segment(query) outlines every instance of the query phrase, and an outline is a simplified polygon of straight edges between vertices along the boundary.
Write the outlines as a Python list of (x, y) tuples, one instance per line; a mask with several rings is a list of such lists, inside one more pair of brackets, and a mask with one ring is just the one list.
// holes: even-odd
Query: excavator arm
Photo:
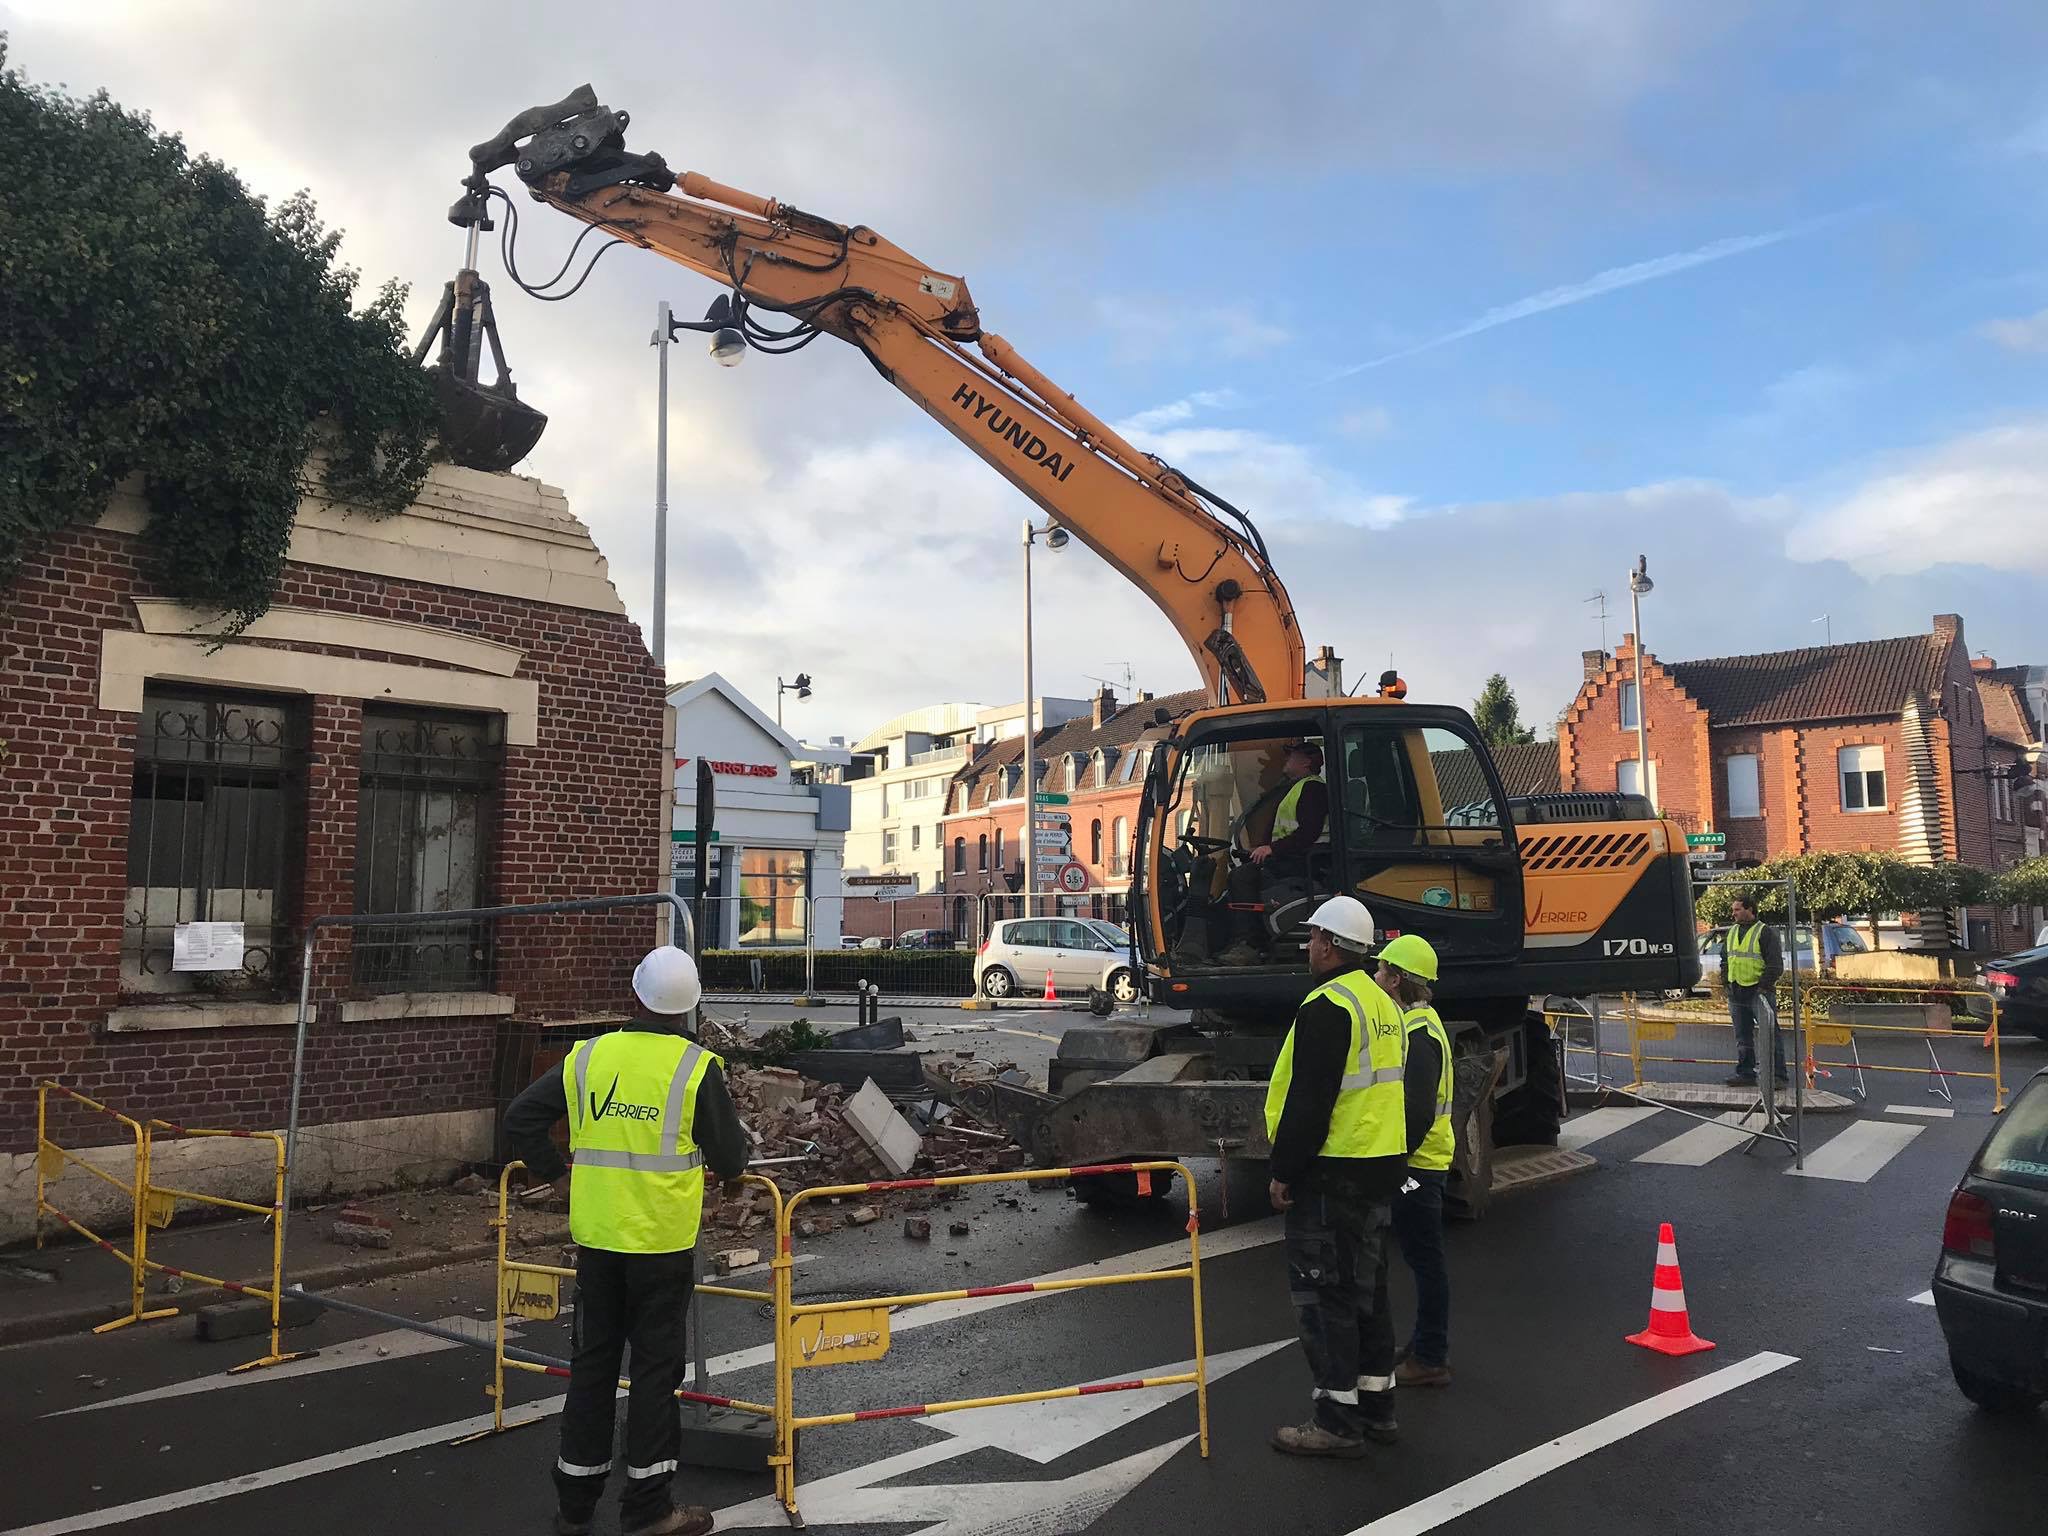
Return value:
[[(483, 223), (491, 170), (510, 165), (538, 200), (710, 278), (726, 290), (713, 314), (764, 352), (791, 350), (822, 333), (858, 346), (884, 377), (1154, 601), (1186, 643), (1215, 703), (1281, 701), (1303, 696), (1305, 650), (1293, 608), (1250, 519), (1156, 458), (1140, 451), (983, 326), (963, 278), (934, 269), (865, 227), (842, 225), (691, 172), (676, 175), (659, 156), (624, 150), (627, 114), (602, 107), (587, 85), (562, 102), (521, 113), (499, 136), (473, 148), (469, 191), (449, 215), (458, 225)], [(777, 331), (752, 317), (756, 309), (790, 317), (793, 325)]]

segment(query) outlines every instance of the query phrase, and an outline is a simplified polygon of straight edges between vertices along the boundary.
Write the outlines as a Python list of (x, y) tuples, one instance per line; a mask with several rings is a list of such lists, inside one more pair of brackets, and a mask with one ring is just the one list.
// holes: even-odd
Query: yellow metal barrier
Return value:
[[(1806, 1067), (1809, 1077), (1837, 1065), (1857, 1073), (1859, 1092), (1864, 1094), (1864, 1073), (1889, 1071), (1929, 1077), (1931, 1091), (1952, 1102), (1951, 1079), (1989, 1080), (1994, 1090), (1993, 1113), (2001, 1113), (2008, 1098), (2002, 1075), (2002, 1054), (1998, 1032), (1999, 1010), (1997, 997), (1961, 989), (1944, 989), (1938, 986), (1891, 986), (1851, 983), (1847, 984), (1816, 984), (1802, 990), (1802, 1027), (1808, 1041)], [(1959, 1030), (1931, 1025), (1896, 1025), (1836, 1022), (1832, 1017), (1815, 1017), (1812, 1002), (1830, 997), (1842, 1002), (1942, 1002), (1954, 1005), (1983, 994), (1989, 1006), (1990, 1025), (1981, 1038), (1980, 1048), (1990, 1053), (1989, 1071), (1966, 1071), (1944, 1066), (1934, 1046), (1937, 1039), (1977, 1038), (1974, 1029)], [(1927, 1066), (1898, 1066), (1863, 1061), (1856, 1038), (1861, 1034), (1922, 1039), (1929, 1057)], [(1830, 1062), (1816, 1057), (1814, 1048), (1850, 1049), (1850, 1060)]]
[[(1132, 1390), (1192, 1384), (1196, 1390), (1200, 1453), (1209, 1455), (1208, 1414), (1196, 1185), (1186, 1165), (1171, 1161), (1148, 1161), (1098, 1166), (900, 1180), (813, 1188), (798, 1192), (779, 1210), (774, 1265), (776, 1324), (776, 1493), (794, 1522), (801, 1523), (796, 1500), (795, 1434), (799, 1430), (878, 1420), (930, 1416), (968, 1410)], [(1190, 1258), (1185, 1268), (1130, 1274), (1032, 1282), (795, 1305), (792, 1298), (793, 1219), (800, 1206), (813, 1200), (906, 1190), (925, 1190), (1013, 1182), (1038, 1182), (1107, 1174), (1135, 1174), (1144, 1193), (1154, 1173), (1179, 1173), (1188, 1191)], [(881, 1359), (889, 1349), (889, 1318), (894, 1308), (958, 1300), (1186, 1279), (1191, 1288), (1195, 1369), (1191, 1372), (1118, 1382), (809, 1416), (795, 1414), (793, 1372), (799, 1366), (819, 1366)], [(827, 1318), (841, 1318), (837, 1332), (827, 1332)]]
[[(178, 1202), (184, 1200), (266, 1217), (272, 1230), (271, 1283), (267, 1289), (150, 1260), (139, 1246), (137, 1257), (138, 1271), (146, 1269), (268, 1301), (270, 1310), (269, 1350), (264, 1356), (230, 1369), (230, 1375), (304, 1358), (307, 1352), (283, 1353), (280, 1338), (282, 1229), (285, 1171), (285, 1142), (280, 1133), (191, 1127), (167, 1120), (153, 1119), (143, 1131), (143, 1227), (168, 1228)], [(274, 1148), (273, 1201), (266, 1205), (154, 1184), (150, 1175), (157, 1129), (195, 1138), (220, 1138), (268, 1141)]]
[[(525, 1163), (513, 1160), (500, 1172), (498, 1212), (492, 1223), (497, 1232), (494, 1302), (494, 1368), (492, 1385), (486, 1390), (494, 1400), (493, 1425), (484, 1435), (504, 1432), (505, 1372), (509, 1369), (568, 1379), (571, 1361), (508, 1346), (505, 1323), (508, 1314), (546, 1322), (559, 1317), (562, 1279), (575, 1279), (575, 1269), (512, 1259), (508, 1254), (510, 1179), (513, 1172), (525, 1170)], [(781, 1421), (777, 1406), (680, 1389), (675, 1394), (679, 1400), (730, 1409)], [(692, 1289), (700, 1294), (774, 1304), (780, 1291), (764, 1291), (698, 1283)], [(768, 1189), (779, 1232), (784, 1204), (780, 1189), (765, 1176), (749, 1174), (738, 1180)], [(775, 1345), (779, 1364), (781, 1345), (779, 1334)], [(623, 1377), (618, 1384), (623, 1389), (631, 1384)]]
[[(148, 1139), (142, 1124), (53, 1080), (38, 1082), (35, 1241), (39, 1250), (43, 1243), (41, 1217), (46, 1210), (69, 1228), (121, 1261), (131, 1271), (131, 1297), (128, 1315), (93, 1328), (99, 1334), (140, 1322), (175, 1315), (177, 1308), (145, 1310), (144, 1258), (147, 1238)], [(130, 1128), (134, 1143), (132, 1182), (126, 1184), (49, 1139), (47, 1105), (52, 1092)], [(46, 1200), (48, 1185), (69, 1164), (127, 1193), (131, 1201), (131, 1255)]]

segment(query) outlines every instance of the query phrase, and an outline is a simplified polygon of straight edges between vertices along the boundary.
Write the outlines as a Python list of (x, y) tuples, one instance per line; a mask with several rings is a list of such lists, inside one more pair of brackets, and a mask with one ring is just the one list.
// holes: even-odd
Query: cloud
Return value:
[(1201, 305), (1181, 307), (1166, 301), (1099, 298), (1094, 306), (1101, 325), (1111, 338), (1113, 354), (1118, 362), (1184, 361), (1206, 356), (1235, 360), (1260, 356), (1292, 341), (1292, 332), (1246, 305)]
[(1393, 414), (1382, 405), (1367, 405), (1350, 409), (1340, 416), (1336, 424), (1337, 430), (1346, 437), (1362, 440), (1374, 440), (1386, 437), (1393, 432)]
[(1155, 430), (1190, 420), (1200, 410), (1228, 410), (1238, 408), (1246, 402), (1234, 389), (1224, 388), (1216, 390), (1199, 391), (1179, 399), (1139, 411), (1114, 424), (1117, 431), (1125, 435)]
[(2003, 572), (2048, 573), (2048, 521), (2041, 514), (2048, 501), (2048, 418), (2038, 418), (1963, 435), (1875, 474), (1829, 506), (1799, 522), (1787, 535), (1786, 554), (1798, 561), (1839, 560), (1864, 577), (1921, 573), (1943, 565), (1968, 564)]
[(1308, 445), (1259, 430), (1243, 428), (1175, 427), (1162, 430), (1137, 430), (1129, 434), (1135, 446), (1154, 454), (1229, 500), (1266, 529), (1283, 521), (1353, 529), (1384, 527), (1402, 518), (1413, 506), (1409, 497), (1368, 490)]
[(1981, 334), (1998, 345), (2015, 352), (2026, 353), (2048, 352), (2048, 309), (2043, 309), (2029, 316), (1991, 320), (1981, 327)]
[(1443, 347), (1490, 330), (1560, 308), (1573, 306), (1622, 289), (1662, 279), (1702, 266), (1774, 245), (1805, 231), (1795, 226), (1759, 234), (1723, 238), (1703, 246), (1604, 270), (1581, 282), (1557, 286), (1489, 310), (1464, 325), (1420, 343), (1336, 370), (1326, 383)]

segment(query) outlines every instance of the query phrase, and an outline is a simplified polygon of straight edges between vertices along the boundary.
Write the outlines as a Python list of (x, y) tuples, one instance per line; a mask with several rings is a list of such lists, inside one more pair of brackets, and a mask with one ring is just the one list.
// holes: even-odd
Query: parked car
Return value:
[[(1717, 927), (1700, 938), (1701, 981), (1695, 986), (1695, 992), (1703, 992), (1720, 983), (1727, 933), (1727, 927)], [(1797, 968), (1804, 974), (1816, 974), (1821, 967), (1821, 956), (1816, 952), (1814, 928), (1802, 923), (1798, 930)], [(1866, 953), (1871, 947), (1863, 936), (1848, 924), (1830, 923), (1822, 926), (1832, 938), (1838, 953)], [(1786, 924), (1777, 924), (1776, 931), (1788, 964), (1793, 963)]]
[(1038, 993), (1049, 970), (1058, 990), (1073, 994), (1100, 987), (1121, 1005), (1136, 1001), (1140, 990), (1129, 962), (1128, 942), (1120, 947), (1089, 921), (1073, 918), (1019, 918), (995, 922), (976, 959), (975, 974), (977, 989), (988, 998), (1005, 998)]
[(893, 941), (885, 936), (871, 936), (859, 940), (857, 947), (862, 950), (878, 950), (893, 948)]
[(1131, 936), (1126, 930), (1113, 923), (1101, 919), (1083, 918), (1082, 921), (1106, 938), (1119, 950), (1128, 950), (1131, 946)]
[(898, 936), (894, 946), (901, 949), (950, 950), (959, 946), (951, 930), (943, 928), (925, 928), (908, 931)]
[(2024, 1030), (2048, 1041), (2048, 945), (1988, 960), (1979, 966), (1979, 977), (1988, 995), (1971, 994), (1967, 1006), (1972, 1017), (1988, 1028), (1991, 1016), (1992, 999), (1996, 999), (2001, 1034)]
[(864, 941), (860, 936), (843, 934), (839, 938), (839, 946), (843, 949), (861, 949), (864, 945)]
[(2048, 1069), (2042, 1070), (2019, 1091), (1984, 1141), (1949, 1201), (1933, 1288), (1936, 1310), (1948, 1346), (1953, 1376), (1964, 1395), (1989, 1412), (2028, 1413), (2048, 1399)]

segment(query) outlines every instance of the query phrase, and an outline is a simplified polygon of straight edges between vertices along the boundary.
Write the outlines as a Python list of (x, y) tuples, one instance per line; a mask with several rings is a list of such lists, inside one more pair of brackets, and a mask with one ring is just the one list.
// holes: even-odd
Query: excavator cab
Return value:
[(1306, 920), (1322, 899), (1353, 894), (1368, 904), (1383, 935), (1418, 932), (1434, 944), (1446, 965), (1445, 993), (1456, 994), (1460, 969), (1497, 989), (1499, 967), (1519, 959), (1523, 940), (1521, 869), (1508, 804), (1489, 755), (1463, 710), (1360, 698), (1223, 707), (1188, 717), (1154, 755), (1138, 831), (1139, 864), (1146, 889), (1136, 930), (1158, 1002), (1284, 1020), (1306, 989)]

